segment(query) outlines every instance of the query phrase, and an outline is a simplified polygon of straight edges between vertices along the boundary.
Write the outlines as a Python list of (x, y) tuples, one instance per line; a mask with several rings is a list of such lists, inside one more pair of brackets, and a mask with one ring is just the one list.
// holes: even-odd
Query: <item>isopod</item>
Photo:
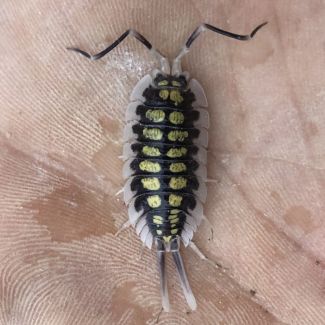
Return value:
[(157, 252), (162, 302), (165, 312), (170, 310), (165, 267), (165, 252), (171, 252), (176, 266), (186, 301), (191, 309), (195, 310), (197, 305), (186, 275), (179, 249), (181, 240), (185, 247), (191, 245), (198, 251), (191, 238), (203, 219), (203, 206), (207, 197), (206, 183), (207, 179), (207, 154), (209, 119), (207, 100), (203, 89), (197, 80), (189, 78), (189, 72), (182, 72), (181, 59), (189, 50), (194, 40), (204, 31), (209, 30), (240, 41), (250, 40), (266, 23), (259, 25), (248, 35), (238, 35), (204, 23), (194, 30), (170, 66), (169, 62), (144, 36), (132, 29), (127, 30), (113, 43), (95, 56), (77, 48), (67, 48), (93, 60), (98, 60), (115, 48), (130, 34), (139, 41), (158, 59), (160, 67), (143, 77), (136, 85), (130, 96), (130, 103), (126, 110), (126, 122), (123, 138), (124, 142), (123, 153), (124, 164), (123, 176), (126, 181), (123, 192), (128, 211), (129, 219), (123, 227), (132, 225), (143, 243), (150, 249), (155, 244)]

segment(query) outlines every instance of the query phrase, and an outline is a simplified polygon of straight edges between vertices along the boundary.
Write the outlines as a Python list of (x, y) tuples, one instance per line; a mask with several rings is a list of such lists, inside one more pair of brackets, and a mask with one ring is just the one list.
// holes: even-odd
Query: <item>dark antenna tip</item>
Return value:
[(265, 22), (263, 23), (258, 26), (251, 32), (250, 37), (251, 38), (253, 38), (258, 31), (259, 30), (264, 26), (268, 24), (268, 22)]
[(80, 49), (76, 48), (67, 47), (66, 49), (70, 51), (73, 51), (78, 53), (88, 58), (88, 59), (92, 59), (92, 56), (88, 53)]

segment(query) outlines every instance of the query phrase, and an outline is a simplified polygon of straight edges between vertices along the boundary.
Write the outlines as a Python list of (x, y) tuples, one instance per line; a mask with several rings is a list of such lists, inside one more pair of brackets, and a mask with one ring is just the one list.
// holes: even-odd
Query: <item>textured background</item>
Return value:
[(141, 243), (131, 228), (117, 238), (113, 235), (127, 218), (126, 209), (115, 193), (122, 187), (121, 160), (123, 119), (130, 92), (138, 80), (156, 65), (142, 45), (130, 38), (102, 60), (93, 63), (65, 50), (65, 46), (78, 46), (93, 53), (98, 52), (128, 28), (133, 27), (141, 32), (166, 55), (173, 57), (183, 42), (200, 22), (205, 21), (237, 33), (246, 33), (266, 19), (270, 22), (251, 42), (241, 43), (207, 32), (198, 39), (183, 64), (205, 87), (210, 106), (211, 124), (208, 173), (218, 183), (211, 183), (205, 212), (213, 226), (214, 238), (209, 241), (210, 227), (203, 223), (194, 241), (210, 259), (223, 265), (223, 269), (216, 269), (199, 259), (190, 249), (183, 252), (191, 284), (198, 301), (198, 311), (190, 313), (184, 301), (173, 264), (169, 260), (168, 267), (172, 312), (160, 314), (158, 324), (323, 324), (325, 315), (325, 235), (324, 214), (325, 162), (325, 70), (324, 1), (262, 1), (258, 0), (182, 1), (106, 1), (2, 0), (0, 7), (0, 240), (0, 325), (143, 324), (155, 324), (160, 311), (159, 282), (154, 251), (145, 250), (141, 259)]

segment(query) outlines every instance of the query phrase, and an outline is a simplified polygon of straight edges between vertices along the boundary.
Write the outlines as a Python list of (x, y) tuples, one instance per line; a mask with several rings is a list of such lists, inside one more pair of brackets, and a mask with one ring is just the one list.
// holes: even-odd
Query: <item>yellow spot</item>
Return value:
[(186, 155), (187, 153), (187, 149), (183, 147), (179, 148), (173, 148), (169, 149), (166, 155), (171, 158), (178, 158)]
[(178, 217), (178, 214), (170, 214), (169, 216), (169, 220), (170, 220), (174, 219)]
[(174, 207), (179, 207), (181, 204), (183, 197), (179, 195), (171, 194), (169, 196), (169, 205), (173, 206)]
[(166, 89), (162, 89), (161, 91), (160, 89), (159, 96), (159, 97), (163, 99), (164, 100), (168, 99), (169, 95), (169, 91)]
[(162, 217), (158, 215), (155, 215), (154, 214), (153, 219), (156, 219), (161, 221), (164, 219)]
[(152, 147), (148, 146), (144, 146), (142, 149), (143, 154), (148, 155), (146, 156), (151, 156), (156, 157), (161, 155), (159, 148)]
[(169, 185), (172, 189), (177, 190), (179, 190), (185, 188), (187, 185), (187, 179), (183, 177), (172, 177), (170, 180)]
[(169, 213), (173, 214), (177, 214), (182, 211), (178, 209), (173, 209), (169, 211), (171, 212)]
[(170, 221), (171, 224), (175, 224), (179, 222), (179, 218), (175, 218), (171, 220)]
[(173, 130), (175, 131), (170, 131), (168, 134), (168, 139), (171, 141), (179, 141), (181, 142), (185, 140), (188, 136), (188, 131)]
[(171, 234), (174, 234), (172, 235), (177, 234), (178, 230), (177, 228), (175, 229), (171, 229)]
[(147, 119), (148, 119), (152, 121), (158, 123), (156, 122), (161, 122), (165, 119), (165, 115), (164, 111), (160, 110), (154, 110), (148, 109), (150, 110), (147, 110), (145, 115)]
[(147, 197), (147, 201), (148, 205), (152, 208), (156, 208), (160, 206), (161, 204), (161, 197), (160, 199), (159, 195), (152, 195)]
[(143, 160), (145, 161), (141, 161), (141, 163), (139, 165), (140, 170), (150, 172), (156, 173), (161, 171), (161, 167), (159, 163), (155, 162), (152, 162), (148, 160)]
[(160, 129), (156, 128), (144, 128), (143, 130), (143, 134), (145, 138), (152, 140), (161, 140), (163, 136), (163, 132)]
[(162, 221), (157, 219), (153, 219), (153, 223), (157, 225), (160, 225), (164, 223)]
[(146, 178), (142, 178), (141, 181), (143, 188), (150, 190), (158, 190), (160, 187), (160, 182), (158, 178), (156, 177), (150, 177)]
[(176, 226), (176, 224), (171, 224), (171, 228), (175, 228)]
[(166, 242), (170, 242), (172, 236), (163, 236), (164, 241)]
[(187, 170), (185, 169), (187, 169), (185, 164), (183, 163), (171, 163), (169, 168), (171, 172), (179, 173), (185, 171)]
[(184, 98), (181, 95), (179, 90), (171, 90), (170, 93), (170, 100), (174, 102), (175, 102), (176, 107), (179, 103), (183, 102)]
[(168, 81), (167, 80), (163, 80), (159, 82), (158, 81), (158, 86), (164, 86), (168, 85)]
[(173, 124), (178, 125), (183, 123), (184, 121), (184, 114), (180, 112), (176, 111), (172, 112), (169, 116), (169, 121)]
[(174, 80), (173, 82), (172, 80), (172, 85), (178, 87), (182, 86), (181, 85), (180, 82)]
[(162, 230), (156, 230), (157, 235), (162, 235)]

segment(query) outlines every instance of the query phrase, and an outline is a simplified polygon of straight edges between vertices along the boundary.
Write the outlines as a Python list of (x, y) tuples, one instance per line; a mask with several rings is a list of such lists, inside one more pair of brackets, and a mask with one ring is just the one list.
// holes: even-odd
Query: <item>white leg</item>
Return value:
[(131, 224), (129, 220), (126, 222), (125, 222), (115, 234), (114, 236), (117, 237), (120, 233), (126, 229), (131, 226)]
[(193, 241), (192, 240), (189, 244), (189, 245), (193, 250), (199, 257), (199, 258), (203, 260), (207, 260), (207, 257), (204, 255)]
[(124, 188), (121, 189), (117, 192), (116, 192), (115, 196), (117, 196), (124, 192)]
[(213, 261), (207, 258), (201, 251), (194, 242), (191, 241), (189, 244), (189, 245), (198, 256), (200, 259), (209, 262), (213, 267), (217, 268), (221, 268), (222, 266), (220, 264), (216, 263)]
[(203, 215), (203, 218), (202, 219), (210, 226), (211, 236), (211, 241), (213, 241), (213, 233), (214, 235), (213, 231), (213, 228), (211, 223), (207, 217)]

